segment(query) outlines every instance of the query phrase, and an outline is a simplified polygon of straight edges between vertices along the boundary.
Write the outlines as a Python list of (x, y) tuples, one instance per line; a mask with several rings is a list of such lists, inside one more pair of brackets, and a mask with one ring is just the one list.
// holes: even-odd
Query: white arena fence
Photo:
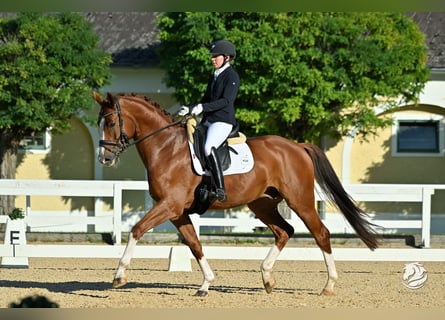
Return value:
[[(25, 224), (32, 224), (34, 219), (43, 219), (47, 222), (53, 219), (72, 219), (71, 223), (97, 226), (106, 223), (111, 226), (115, 246), (97, 245), (26, 245), (26, 239), (15, 244), (9, 236), (9, 242), (0, 246), (0, 257), (57, 257), (116, 258), (122, 255), (124, 248), (121, 244), (122, 236), (122, 194), (124, 190), (148, 190), (147, 181), (104, 181), (82, 180), (18, 180), (0, 179), (0, 195), (26, 195)], [(410, 261), (414, 260), (425, 261), (445, 261), (445, 249), (429, 249), (431, 228), (431, 196), (438, 190), (445, 190), (445, 185), (377, 184), (349, 184), (344, 186), (355, 201), (378, 202), (416, 202), (422, 205), (421, 220), (384, 220), (372, 219), (375, 223), (385, 228), (412, 228), (421, 230), (423, 249), (378, 249), (373, 252), (367, 249), (353, 249), (345, 248), (333, 249), (337, 260), (377, 260)], [(32, 217), (32, 212), (31, 196), (93, 197), (95, 200), (95, 215), (82, 217), (51, 217), (50, 213), (44, 217)], [(135, 258), (170, 258), (170, 270), (189, 269), (191, 254), (185, 246), (164, 246), (138, 245), (135, 254)], [(207, 259), (263, 259), (270, 248), (204, 246)], [(192, 219), (199, 236), (199, 229), (204, 226), (234, 226), (265, 227), (258, 219), (206, 218), (193, 214)], [(318, 248), (285, 248), (279, 258), (286, 260), (323, 260), (322, 254)], [(104, 197), (113, 198), (113, 211), (111, 215), (96, 214), (102, 210)], [(302, 224), (294, 213), (288, 221), (291, 225)], [(316, 201), (326, 200), (324, 195), (316, 190)], [(187, 261), (184, 267), (175, 265), (175, 261)], [(7, 223), (7, 216), (0, 216), (0, 223)]]

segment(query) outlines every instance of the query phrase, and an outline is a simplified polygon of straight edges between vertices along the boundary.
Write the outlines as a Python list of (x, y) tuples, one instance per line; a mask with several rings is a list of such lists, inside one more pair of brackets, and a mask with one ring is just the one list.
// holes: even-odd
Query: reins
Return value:
[(175, 121), (150, 133), (128, 144), (128, 147), (134, 145), (160, 132), (171, 127), (179, 124), (183, 122), (183, 118), (179, 120)]

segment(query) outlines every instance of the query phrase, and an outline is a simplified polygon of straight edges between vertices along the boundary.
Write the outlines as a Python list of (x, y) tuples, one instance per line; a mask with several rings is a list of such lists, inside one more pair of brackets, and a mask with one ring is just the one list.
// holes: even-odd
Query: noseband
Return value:
[(135, 145), (144, 140), (158, 133), (159, 132), (183, 122), (186, 118), (173, 122), (150, 133), (132, 142), (130, 142), (128, 137), (125, 133), (123, 127), (123, 120), (121, 108), (119, 101), (116, 97), (113, 97), (116, 106), (116, 110), (110, 112), (99, 116), (99, 121), (111, 115), (116, 114), (118, 115), (119, 124), (119, 128), (120, 132), (118, 141), (102, 140), (104, 139), (99, 140), (99, 147), (102, 147), (113, 155), (113, 159), (118, 158), (119, 154), (125, 151), (129, 146)]

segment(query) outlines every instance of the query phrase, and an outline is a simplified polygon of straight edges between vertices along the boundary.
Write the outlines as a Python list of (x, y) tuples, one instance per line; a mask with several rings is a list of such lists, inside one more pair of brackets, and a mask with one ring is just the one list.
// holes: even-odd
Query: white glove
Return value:
[(191, 109), (190, 113), (193, 115), (198, 115), (203, 112), (203, 108), (202, 104), (199, 104), (195, 106)]
[(190, 111), (189, 107), (185, 106), (182, 106), (179, 111), (178, 114), (180, 116), (184, 116), (190, 113)]

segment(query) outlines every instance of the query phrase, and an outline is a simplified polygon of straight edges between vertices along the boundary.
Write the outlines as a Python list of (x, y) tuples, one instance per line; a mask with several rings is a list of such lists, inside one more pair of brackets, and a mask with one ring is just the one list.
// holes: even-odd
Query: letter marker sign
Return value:
[(24, 219), (16, 219), (14, 220), (8, 219), (6, 225), (5, 237), (4, 241), (5, 245), (11, 245), (11, 252), (10, 256), (3, 256), (1, 262), (1, 267), (6, 268), (28, 268), (29, 264), (28, 257), (21, 256), (17, 255), (18, 247), (22, 246), (26, 246), (26, 227)]

